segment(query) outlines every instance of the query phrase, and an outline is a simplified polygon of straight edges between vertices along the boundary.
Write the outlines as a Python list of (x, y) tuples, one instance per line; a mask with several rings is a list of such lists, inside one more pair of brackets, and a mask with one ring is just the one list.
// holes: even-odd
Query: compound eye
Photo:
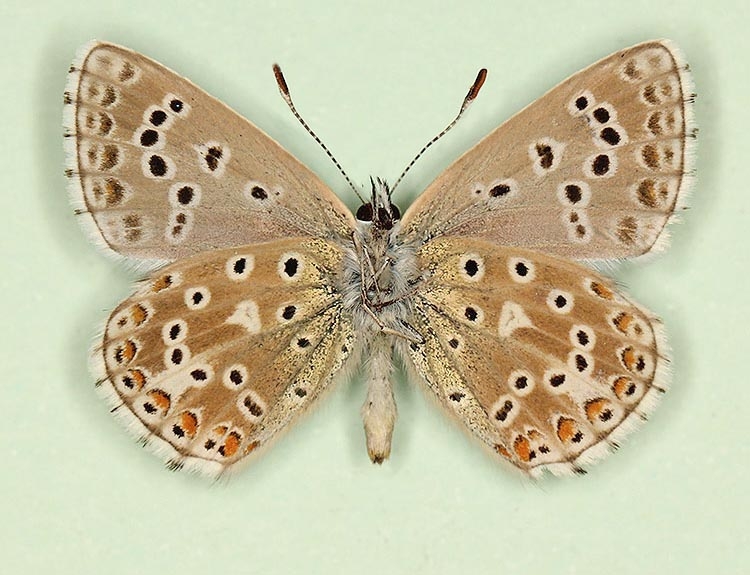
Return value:
[(372, 222), (373, 220), (374, 212), (372, 204), (368, 202), (360, 206), (357, 211), (356, 216), (357, 220), (365, 222)]
[(390, 208), (391, 214), (393, 221), (399, 221), (401, 217), (401, 213), (399, 209), (395, 204), (391, 204)]

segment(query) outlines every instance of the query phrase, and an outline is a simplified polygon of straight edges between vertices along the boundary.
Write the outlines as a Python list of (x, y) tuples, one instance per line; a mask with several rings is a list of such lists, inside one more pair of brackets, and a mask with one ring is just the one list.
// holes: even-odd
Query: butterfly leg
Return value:
[(383, 332), (378, 334), (373, 338), (369, 353), (367, 368), (369, 374), (367, 384), (367, 396), (361, 411), (364, 424), (368, 454), (373, 463), (381, 464), (390, 455), (392, 435), (397, 415), (397, 410), (393, 392), (392, 380), (393, 366), (393, 344), (391, 338)]

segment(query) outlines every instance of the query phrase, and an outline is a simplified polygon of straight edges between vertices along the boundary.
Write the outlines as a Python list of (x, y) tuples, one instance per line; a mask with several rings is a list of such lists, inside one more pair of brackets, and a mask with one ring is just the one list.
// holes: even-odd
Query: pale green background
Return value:
[[(0, 7), (2, 142), (0, 188), (3, 205), (0, 418), (0, 572), (5, 573), (498, 573), (503, 574), (740, 573), (748, 566), (748, 448), (750, 385), (746, 371), (749, 333), (748, 246), (750, 92), (746, 2), (623, 2), (300, 2), (76, 1), (41, 3), (5, 0)], [(300, 129), (278, 95), (269, 65), (282, 62), (300, 109), (359, 184), (373, 174), (393, 179), (424, 141), (450, 119), (479, 67), (489, 67), (489, 79), (468, 118), (419, 163), (402, 188), (402, 206), (471, 143), (563, 78), (612, 51), (658, 36), (678, 41), (690, 61), (698, 89), (699, 180), (683, 224), (673, 228), (673, 249), (646, 265), (621, 267), (616, 274), (641, 302), (664, 316), (674, 350), (674, 385), (649, 424), (585, 477), (531, 483), (492, 461), (413, 388), (403, 383), (397, 390), (400, 414), (391, 461), (377, 469), (366, 458), (358, 410), (364, 394), (359, 380), (341, 388), (262, 459), (225, 485), (166, 471), (158, 459), (138, 447), (108, 414), (86, 370), (87, 348), (96, 324), (126, 295), (135, 276), (98, 254), (79, 230), (66, 198), (60, 120), (66, 71), (77, 46), (96, 36), (143, 51), (181, 72), (252, 119), (315, 170), (354, 206), (352, 195), (322, 153)]]

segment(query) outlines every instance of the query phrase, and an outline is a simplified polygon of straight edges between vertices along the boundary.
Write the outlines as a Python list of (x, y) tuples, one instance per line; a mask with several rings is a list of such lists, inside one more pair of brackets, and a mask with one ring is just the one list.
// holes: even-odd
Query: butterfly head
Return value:
[(371, 177), (371, 200), (361, 205), (357, 211), (356, 218), (361, 222), (371, 223), (378, 228), (384, 230), (390, 230), (401, 217), (399, 208), (391, 202), (391, 191), (387, 183), (383, 180), (379, 178), (373, 180)]

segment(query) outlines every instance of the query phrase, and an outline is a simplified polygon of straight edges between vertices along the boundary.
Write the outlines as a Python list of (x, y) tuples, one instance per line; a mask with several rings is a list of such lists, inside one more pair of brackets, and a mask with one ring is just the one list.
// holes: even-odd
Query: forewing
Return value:
[(353, 216), (319, 178), (255, 126), (192, 83), (143, 55), (111, 44), (95, 42), (84, 47), (71, 68), (65, 96), (66, 145), (68, 153), (66, 174), (71, 180), (71, 196), (80, 216), (97, 240), (109, 251), (141, 260), (173, 260), (207, 250), (290, 237), (307, 236), (325, 238), (350, 234), (354, 224)]
[(582, 465), (606, 454), (651, 411), (666, 384), (666, 345), (659, 320), (615, 290), (611, 281), (578, 264), (523, 249), (500, 247), (481, 241), (447, 237), (429, 243), (417, 254), (428, 275), (415, 296), (413, 326), (424, 338), (424, 344), (410, 343), (408, 354), (416, 370), (439, 401), (488, 447), (529, 474), (536, 475), (546, 468), (555, 473), (579, 471)]
[(137, 291), (114, 310), (106, 324), (101, 345), (94, 350), (93, 360), (101, 386), (128, 427), (176, 467), (188, 466), (216, 476), (272, 440), (327, 387), (353, 348), (354, 335), (349, 317), (341, 314), (341, 300), (334, 281), (341, 263), (341, 251), (324, 240), (295, 239), (207, 252), (165, 267), (141, 284)]
[(665, 228), (684, 197), (691, 177), (691, 146), (695, 133), (692, 120), (692, 88), (687, 68), (675, 46), (665, 41), (646, 42), (608, 57), (569, 78), (499, 127), (443, 172), (406, 212), (402, 222), (404, 236), (419, 239), (448, 235), (474, 237), (576, 259), (608, 259), (640, 256), (666, 245)]

